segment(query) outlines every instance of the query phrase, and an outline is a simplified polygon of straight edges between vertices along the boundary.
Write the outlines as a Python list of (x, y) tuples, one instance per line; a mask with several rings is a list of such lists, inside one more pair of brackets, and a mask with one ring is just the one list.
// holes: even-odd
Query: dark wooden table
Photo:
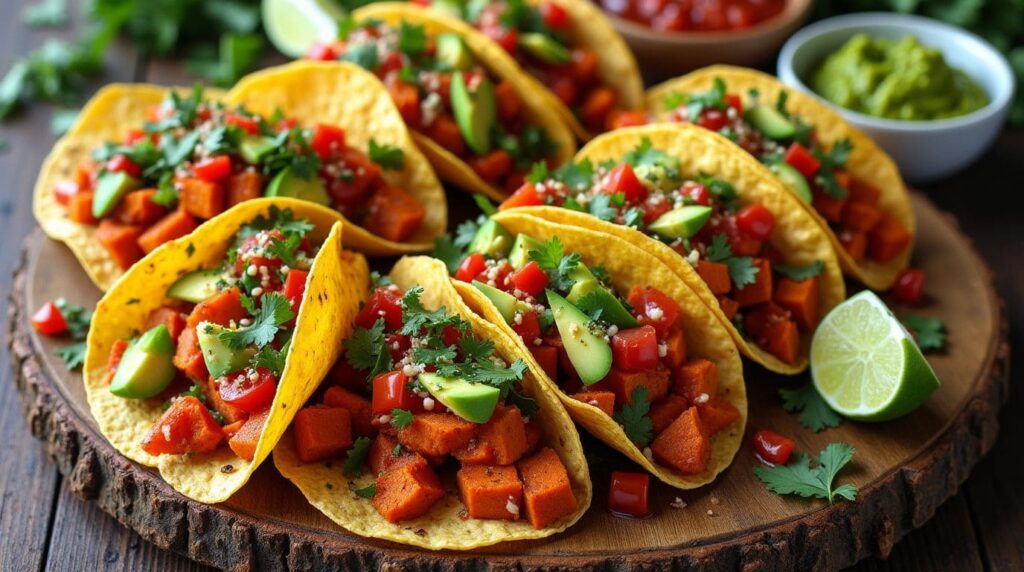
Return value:
[[(0, 354), (0, 433), (7, 444), (0, 457), (0, 570), (197, 570), (205, 568), (178, 555), (154, 547), (95, 507), (72, 495), (40, 443), (30, 435), (11, 378), (8, 354)], [(910, 534), (894, 548), (888, 560), (869, 560), (858, 565), (857, 570), (1024, 570), (1024, 460), (1020, 451), (1024, 436), (1024, 389), (1017, 385), (1001, 415), (999, 441), (955, 497), (945, 503), (926, 526)], [(1010, 200), (1019, 204), (1024, 173), (1024, 129), (1007, 130), (981, 161), (959, 176), (924, 188), (939, 206), (955, 214), (995, 273), (998, 290), (1007, 303), (1012, 336), (1024, 330), (1024, 225), (1021, 210), (1010, 207)], [(49, 110), (41, 105), (0, 128), (0, 134), (10, 145), (0, 156), (0, 230), (6, 246), (0, 250), (0, 296), (6, 301), (10, 286), (9, 278), (23, 239), (35, 225), (31, 212), (31, 193), (39, 165), (55, 139), (49, 129)], [(148, 81), (167, 84), (188, 84), (194, 81), (178, 64), (139, 57), (124, 45), (108, 56), (109, 81)], [(41, 44), (47, 36), (62, 36), (67, 32), (36, 32), (24, 28), (17, 17), (26, 0), (5, 1), (5, 17), (0, 23), (0, 65), (5, 72), (11, 58)], [(1012, 379), (1017, 382), (1024, 359), (1024, 342), (1012, 339)]]

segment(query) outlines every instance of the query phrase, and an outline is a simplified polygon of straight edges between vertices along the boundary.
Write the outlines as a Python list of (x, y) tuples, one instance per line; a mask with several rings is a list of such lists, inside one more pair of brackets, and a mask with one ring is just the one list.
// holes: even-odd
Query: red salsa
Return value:
[(695, 31), (699, 32), (743, 30), (773, 18), (783, 11), (786, 0), (599, 0), (601, 7), (610, 14), (642, 24), (658, 31), (667, 32)]

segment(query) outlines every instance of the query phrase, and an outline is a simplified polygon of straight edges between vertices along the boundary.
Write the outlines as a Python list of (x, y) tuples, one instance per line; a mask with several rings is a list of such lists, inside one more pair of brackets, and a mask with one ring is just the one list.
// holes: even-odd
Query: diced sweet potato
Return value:
[(912, 236), (907, 228), (903, 224), (893, 217), (885, 215), (881, 223), (876, 226), (869, 235), (870, 251), (871, 257), (876, 261), (882, 263), (888, 262), (904, 251), (911, 244)]
[(494, 451), (495, 463), (499, 465), (508, 465), (514, 463), (526, 452), (527, 444), (525, 427), (519, 408), (499, 405), (488, 422), (480, 426), (478, 442), (489, 444)]
[(615, 401), (615, 393), (607, 391), (585, 391), (574, 394), (572, 397), (577, 400), (596, 407), (609, 416), (613, 416)]
[(601, 384), (607, 384), (607, 388), (615, 394), (615, 403), (632, 404), (633, 391), (639, 387), (647, 387), (647, 400), (652, 402), (662, 398), (668, 393), (670, 384), (670, 371), (666, 368), (659, 366), (659, 368), (635, 372), (624, 371), (613, 367)]
[(738, 311), (739, 309), (739, 304), (731, 298), (723, 296), (719, 296), (718, 299), (720, 308), (727, 319), (731, 321)]
[(262, 175), (255, 171), (247, 170), (231, 176), (228, 180), (227, 188), (226, 205), (228, 209), (242, 202), (262, 197), (264, 180)]
[(182, 371), (191, 379), (201, 383), (205, 383), (209, 375), (201, 350), (198, 345), (198, 338), (194, 327), (186, 327), (179, 337), (175, 354), (172, 361), (176, 368)]
[(657, 435), (663, 431), (681, 414), (688, 408), (688, 402), (684, 397), (675, 393), (671, 393), (665, 398), (652, 405), (649, 414), (652, 424), (652, 434)]
[(328, 406), (344, 408), (350, 412), (353, 433), (357, 436), (372, 437), (378, 432), (372, 423), (372, 406), (369, 400), (341, 387), (334, 386), (327, 389), (323, 397), (323, 403)]
[(223, 439), (224, 435), (221, 428), (204, 405), (196, 397), (186, 396), (173, 401), (170, 407), (142, 438), (142, 449), (153, 456), (163, 454), (180, 455), (188, 453), (207, 453), (216, 449)]
[(114, 261), (121, 269), (127, 269), (144, 256), (144, 252), (139, 246), (137, 242), (145, 229), (141, 226), (120, 224), (110, 219), (104, 219), (99, 222), (96, 232), (96, 238), (107, 250)]
[(165, 207), (153, 202), (152, 197), (157, 193), (157, 189), (141, 189), (129, 193), (124, 196), (112, 213), (112, 217), (123, 224), (138, 225), (147, 225), (159, 219), (165, 213)]
[(394, 464), (385, 470), (376, 480), (376, 492), (371, 502), (378, 512), (389, 522), (396, 523), (421, 516), (427, 512), (439, 500), (444, 497), (445, 493), (436, 475), (424, 458), (418, 456), (407, 462)]
[(218, 380), (208, 376), (206, 384), (199, 384), (205, 396), (208, 407), (218, 412), (227, 423), (234, 423), (241, 420), (244, 421), (249, 415), (243, 410), (224, 401), (221, 396), (219, 390)]
[(196, 305), (186, 320), (188, 328), (195, 328), (199, 323), (204, 321), (227, 327), (232, 321), (236, 322), (249, 316), (248, 312), (241, 304), (241, 292), (236, 286), (219, 292), (210, 298)]
[(473, 439), (466, 447), (453, 452), (453, 456), (463, 465), (491, 465), (495, 464), (495, 454), (493, 446), (489, 443), (483, 442), (477, 439)]
[(180, 208), (191, 215), (201, 219), (209, 219), (224, 211), (226, 202), (226, 195), (224, 187), (218, 183), (206, 181), (196, 178), (187, 178), (180, 181), (181, 186), (179, 204)]
[(542, 438), (542, 430), (539, 423), (535, 420), (530, 420), (532, 421), (525, 424), (526, 429), (527, 447), (525, 454), (529, 454), (535, 451), (540, 443)]
[(263, 411), (251, 414), (239, 430), (228, 440), (228, 445), (237, 456), (251, 462), (255, 454), (258, 442), (270, 413), (269, 407)]
[(519, 520), (523, 486), (519, 479), (515, 466), (463, 466), (457, 473), (457, 480), (460, 496), (471, 518), (492, 519)]
[(413, 197), (401, 189), (388, 185), (383, 185), (374, 192), (368, 200), (366, 206), (368, 214), (363, 221), (363, 226), (372, 233), (382, 238), (396, 242), (402, 242), (409, 239), (415, 233), (426, 214), (425, 208)]
[(529, 345), (528, 347), (531, 353), (548, 377), (554, 380), (558, 380), (558, 363), (559, 357), (557, 348), (551, 346), (543, 345), (539, 346)]
[(796, 322), (804, 331), (812, 331), (818, 322), (820, 305), (819, 284), (819, 276), (814, 276), (802, 281), (797, 281), (786, 278), (779, 280), (776, 289), (774, 299), (775, 303), (789, 311)]
[(764, 335), (766, 348), (769, 352), (787, 364), (795, 363), (799, 357), (800, 349), (800, 335), (796, 324), (792, 319), (773, 323), (767, 327)]
[(92, 215), (92, 206), (94, 197), (94, 193), (90, 191), (80, 191), (70, 197), (67, 207), (68, 217), (71, 221), (84, 224), (95, 224), (99, 221)]
[(770, 262), (766, 259), (762, 258), (754, 258), (753, 263), (758, 270), (755, 277), (755, 282), (751, 284), (747, 284), (743, 287), (736, 290), (734, 296), (735, 300), (741, 308), (758, 304), (771, 300), (773, 285), (771, 266)]
[(545, 528), (575, 512), (578, 506), (567, 472), (560, 458), (551, 448), (543, 448), (537, 453), (519, 462), (517, 466), (524, 485), (524, 495), (526, 515), (532, 526), (538, 529)]
[(351, 416), (349, 410), (339, 407), (315, 406), (301, 409), (296, 415), (293, 422), (293, 431), (298, 458), (304, 463), (310, 463), (338, 456), (353, 445)]
[(476, 436), (477, 425), (449, 413), (420, 413), (415, 415), (413, 422), (406, 427), (399, 430), (398, 438), (401, 443), (415, 452), (430, 455), (445, 455), (464, 447)]
[(682, 396), (690, 403), (694, 403), (700, 400), (702, 394), (709, 397), (716, 395), (718, 379), (717, 366), (714, 362), (704, 359), (692, 359), (675, 370), (674, 392)]
[(821, 190), (815, 189), (812, 191), (813, 197), (812, 207), (827, 221), (834, 224), (838, 224), (842, 222), (843, 212), (847, 202), (847, 198), (835, 198), (831, 197)]
[(705, 471), (711, 454), (711, 447), (709, 439), (704, 433), (698, 412), (695, 407), (690, 407), (651, 442), (651, 449), (656, 462), (674, 469), (685, 474), (698, 474)]
[(713, 294), (719, 295), (726, 294), (731, 290), (731, 282), (728, 267), (723, 263), (700, 260), (697, 267), (697, 272)]
[(192, 232), (197, 226), (195, 219), (185, 211), (176, 210), (169, 213), (147, 229), (138, 237), (137, 246), (147, 253), (151, 252), (164, 243), (186, 235)]
[(859, 262), (864, 259), (867, 249), (868, 239), (866, 233), (857, 233), (846, 231), (839, 233), (839, 240), (845, 250), (854, 261)]
[(705, 403), (695, 405), (698, 411), (702, 426), (707, 436), (711, 437), (727, 427), (740, 418), (740, 414), (733, 404), (721, 398), (716, 397)]
[(175, 308), (171, 306), (162, 306), (151, 311), (146, 321), (144, 328), (148, 330), (160, 324), (164, 324), (167, 328), (172, 340), (177, 341), (186, 324), (184, 315)]
[(665, 366), (671, 369), (677, 367), (686, 361), (686, 345), (684, 333), (681, 329), (674, 329), (664, 340), (666, 347), (666, 353), (662, 360)]
[[(388, 468), (403, 455), (411, 456), (415, 455), (404, 450), (399, 445), (397, 439), (388, 435), (381, 433), (373, 440), (367, 458), (367, 463), (373, 474), (378, 475)], [(397, 450), (398, 454), (394, 454)]]
[(866, 203), (874, 205), (878, 204), (880, 198), (881, 192), (878, 188), (858, 179), (851, 178), (851, 182), (848, 188), (848, 200), (852, 203)]
[(863, 202), (851, 202), (847, 204), (843, 217), (843, 225), (848, 229), (855, 232), (869, 232), (880, 222), (883, 216), (883, 212), (876, 205)]
[(744, 326), (748, 335), (752, 337), (756, 340), (764, 337), (768, 326), (773, 323), (790, 319), (790, 315), (788, 311), (773, 302), (770, 302), (751, 309), (746, 312), (744, 316)]

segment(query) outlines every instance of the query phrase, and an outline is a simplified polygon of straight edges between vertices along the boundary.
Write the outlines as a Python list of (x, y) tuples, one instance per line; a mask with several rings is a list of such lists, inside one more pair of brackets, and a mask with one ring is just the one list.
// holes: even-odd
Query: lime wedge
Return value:
[(297, 58), (303, 56), (315, 42), (328, 42), (338, 39), (338, 21), (345, 17), (345, 13), (331, 0), (262, 0), (262, 16), (264, 28), (273, 45), (283, 54)]
[(913, 339), (883, 302), (872, 292), (864, 291), (839, 304), (824, 318), (813, 337), (810, 353), (810, 366), (813, 383), (826, 402), (835, 410), (846, 417), (868, 421), (884, 421), (904, 415), (918, 408), (939, 386), (938, 379)]

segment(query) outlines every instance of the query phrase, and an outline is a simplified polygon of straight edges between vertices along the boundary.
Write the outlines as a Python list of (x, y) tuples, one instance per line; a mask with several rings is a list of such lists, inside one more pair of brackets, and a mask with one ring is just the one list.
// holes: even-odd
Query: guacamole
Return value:
[(985, 91), (960, 70), (948, 66), (940, 51), (921, 44), (915, 36), (909, 35), (898, 41), (859, 34), (850, 39), (836, 52), (829, 56), (813, 75), (811, 85), (813, 90), (831, 102), (846, 108), (877, 117), (906, 120), (933, 120), (961, 116), (983, 107), (989, 102)]

